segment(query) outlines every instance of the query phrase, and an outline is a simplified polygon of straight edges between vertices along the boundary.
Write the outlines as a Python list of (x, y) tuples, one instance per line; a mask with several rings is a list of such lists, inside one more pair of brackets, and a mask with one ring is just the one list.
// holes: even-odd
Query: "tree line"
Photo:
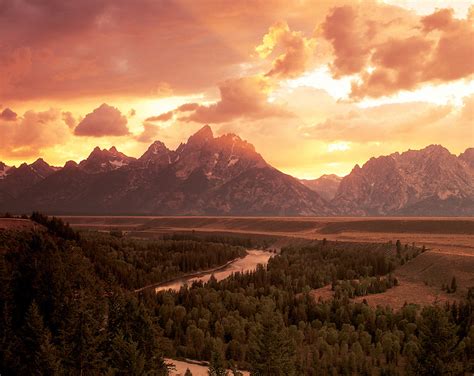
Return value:
[[(168, 369), (163, 357), (179, 357), (209, 361), (211, 375), (224, 375), (227, 368), (250, 370), (253, 375), (398, 375), (409, 374), (428, 375), (461, 374), (473, 372), (474, 330), (473, 322), (474, 288), (460, 303), (422, 307), (408, 304), (398, 311), (385, 307), (372, 308), (366, 304), (353, 302), (349, 296), (377, 291), (383, 283), (396, 284), (391, 274), (404, 261), (420, 251), (412, 246), (405, 247), (389, 244), (369, 244), (317, 241), (304, 245), (287, 247), (253, 272), (237, 273), (219, 283), (213, 277), (207, 283), (197, 282), (176, 292), (132, 292), (141, 284), (177, 276), (188, 271), (221, 263), (240, 255), (244, 248), (229, 241), (172, 237), (157, 240), (135, 239), (102, 233), (76, 232), (60, 220), (35, 216), (44, 227), (29, 231), (0, 231), (0, 374), (5, 375), (95, 375), (167, 375)], [(310, 293), (313, 289), (332, 284), (338, 292), (330, 301), (316, 301)]]

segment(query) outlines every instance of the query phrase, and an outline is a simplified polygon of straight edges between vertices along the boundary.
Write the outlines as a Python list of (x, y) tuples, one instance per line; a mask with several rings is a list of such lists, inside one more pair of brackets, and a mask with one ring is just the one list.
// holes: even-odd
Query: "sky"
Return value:
[(333, 0), (250, 0), (246, 1), (144, 0), (0, 0), (0, 160), (12, 166), (42, 157), (50, 164), (61, 166), (68, 160), (80, 161), (88, 156), (94, 147), (108, 148), (114, 145), (122, 152), (138, 158), (155, 139), (173, 149), (204, 125), (209, 124), (216, 135), (235, 133), (250, 142), (270, 164), (285, 172), (301, 178), (312, 178), (331, 173), (343, 176), (372, 157), (440, 143), (456, 155), (474, 144), (474, 1), (462, 0)]

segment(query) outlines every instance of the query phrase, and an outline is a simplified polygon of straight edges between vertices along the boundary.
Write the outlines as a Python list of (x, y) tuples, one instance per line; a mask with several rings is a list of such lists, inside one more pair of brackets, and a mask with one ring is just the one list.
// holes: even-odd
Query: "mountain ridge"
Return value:
[[(330, 204), (291, 176), (284, 174), (268, 164), (252, 145), (233, 133), (215, 137), (210, 127), (206, 125), (175, 150), (170, 150), (160, 141), (153, 142), (140, 158), (128, 157), (113, 147), (107, 150), (96, 147), (87, 158), (78, 164), (70, 161), (61, 169), (31, 184), (26, 191), (10, 192), (9, 200), (0, 201), (1, 206), (13, 211), (39, 210), (58, 213), (114, 214), (121, 213), (168, 215), (228, 214), (265, 215), (327, 215), (333, 213)], [(8, 174), (5, 181), (10, 180)]]
[(317, 179), (308, 180), (295, 178), (280, 171), (267, 163), (251, 144), (234, 134), (226, 134), (215, 137), (210, 126), (204, 126), (173, 151), (160, 141), (154, 141), (139, 158), (129, 157), (113, 146), (108, 149), (94, 148), (87, 158), (78, 163), (71, 161), (66, 162), (63, 168), (52, 167), (41, 158), (29, 165), (24, 163), (18, 167), (10, 167), (0, 162), (0, 208), (13, 211), (42, 210), (46, 212), (74, 214), (139, 214), (162, 215), (323, 215), (474, 215), (474, 148), (469, 148), (457, 157), (441, 145), (431, 145), (419, 150), (411, 150), (371, 158), (361, 166), (356, 165), (348, 175), (342, 178), (335, 175), (324, 175)]

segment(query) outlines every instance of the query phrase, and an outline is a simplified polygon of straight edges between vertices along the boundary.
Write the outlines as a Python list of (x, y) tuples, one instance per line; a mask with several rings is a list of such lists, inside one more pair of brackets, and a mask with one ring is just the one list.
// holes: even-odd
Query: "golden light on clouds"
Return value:
[[(107, 5), (111, 1), (98, 2), (86, 0), (76, 5), (41, 3), (33, 13), (21, 7), (9, 8), (0, 17), (0, 32), (3, 37), (0, 55), (0, 110), (1, 160), (9, 165), (32, 161), (41, 156), (54, 165), (85, 158), (96, 145), (109, 148), (113, 145), (126, 154), (138, 157), (153, 140), (159, 139), (173, 149), (208, 122), (217, 134), (233, 132), (252, 143), (268, 162), (283, 171), (301, 177), (316, 177), (325, 173), (347, 174), (356, 162), (360, 164), (373, 156), (422, 147), (439, 142), (455, 154), (474, 144), (473, 124), (474, 72), (474, 7), (471, 1), (404, 0), (299, 2), (293, 4), (282, 0), (255, 2), (253, 7), (239, 3), (209, 1), (198, 3), (189, 1), (151, 2), (123, 2), (115, 8)], [(48, 22), (59, 12), (63, 15), (64, 23)], [(80, 133), (83, 126), (87, 118), (87, 132)]]

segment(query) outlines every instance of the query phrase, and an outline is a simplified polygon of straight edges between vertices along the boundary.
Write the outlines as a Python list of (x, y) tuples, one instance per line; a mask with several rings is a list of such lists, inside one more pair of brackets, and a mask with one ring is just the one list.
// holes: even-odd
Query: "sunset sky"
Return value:
[(340, 1), (318, 0), (207, 1), (111, 0), (0, 0), (0, 160), (10, 165), (33, 161), (41, 156), (50, 164), (62, 166), (68, 160), (82, 161), (96, 145), (108, 148), (113, 145), (128, 155), (139, 157), (153, 140), (160, 140), (173, 149), (205, 124), (209, 124), (216, 135), (232, 132), (251, 142), (269, 163), (283, 171), (302, 178), (317, 177), (324, 173), (347, 174), (356, 163), (362, 164), (371, 157), (409, 149), (418, 149), (434, 143), (443, 145), (456, 155), (474, 144), (474, 2), (466, 0), (441, 1), (431, 0)]

